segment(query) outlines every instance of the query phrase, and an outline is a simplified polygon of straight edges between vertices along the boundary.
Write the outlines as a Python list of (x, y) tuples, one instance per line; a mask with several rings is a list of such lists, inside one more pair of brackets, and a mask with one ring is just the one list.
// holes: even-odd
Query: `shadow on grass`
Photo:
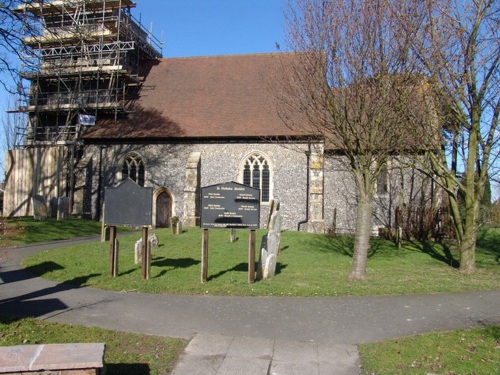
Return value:
[(150, 375), (150, 369), (148, 364), (140, 363), (106, 363), (106, 374), (109, 375), (132, 374), (137, 375)]
[(239, 263), (239, 264), (229, 269), (221, 271), (216, 274), (212, 275), (207, 278), (207, 281), (209, 281), (220, 277), (229, 272), (248, 272), (248, 263)]
[[(347, 256), (352, 258), (354, 253), (355, 243), (355, 237), (351, 235), (339, 235), (334, 237), (330, 236), (324, 236), (328, 240), (326, 245), (327, 249), (341, 255)], [(367, 254), (368, 258), (372, 257), (387, 247), (386, 242), (378, 240), (370, 240), (370, 247)]]
[[(156, 267), (173, 269), (180, 268), (187, 268), (198, 265), (201, 261), (190, 258), (183, 258), (173, 259), (162, 257), (157, 257), (152, 260), (151, 265)], [(168, 270), (164, 269), (154, 278), (158, 278), (166, 274)]]
[(192, 258), (180, 258), (174, 259), (162, 257), (156, 257), (158, 258), (153, 258), (152, 262), (152, 266), (161, 267), (182, 268), (186, 268), (200, 264), (201, 262)]
[(38, 276), (42, 276), (48, 273), (55, 271), (64, 269), (64, 267), (57, 263), (50, 261), (44, 261), (44, 262), (34, 265), (26, 267), (26, 270)]
[(437, 245), (432, 242), (426, 241), (410, 241), (409, 244), (413, 247), (419, 251), (428, 255), (434, 259), (444, 263), (453, 268), (458, 269), (460, 266), (460, 262), (455, 259), (451, 251), (451, 246), (446, 244), (439, 245), (442, 249), (442, 253), (435, 249)]

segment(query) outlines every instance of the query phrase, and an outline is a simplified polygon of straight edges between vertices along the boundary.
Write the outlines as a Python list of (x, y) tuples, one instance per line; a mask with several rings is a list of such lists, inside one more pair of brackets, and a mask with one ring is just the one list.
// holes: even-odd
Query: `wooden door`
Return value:
[(170, 195), (166, 192), (162, 192), (157, 198), (156, 203), (156, 227), (170, 227), (171, 222), (172, 210), (172, 199)]

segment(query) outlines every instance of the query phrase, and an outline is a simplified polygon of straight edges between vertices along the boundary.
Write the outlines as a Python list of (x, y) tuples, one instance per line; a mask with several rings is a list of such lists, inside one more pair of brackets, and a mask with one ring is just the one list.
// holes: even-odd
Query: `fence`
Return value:
[(400, 227), (402, 238), (407, 239), (413, 238), (424, 239), (433, 238), (439, 240), (443, 238), (450, 238), (454, 236), (449, 214), (449, 210), (445, 207), (435, 208), (415, 206), (404, 206), (396, 208), (395, 217), (395, 228), (397, 231)]

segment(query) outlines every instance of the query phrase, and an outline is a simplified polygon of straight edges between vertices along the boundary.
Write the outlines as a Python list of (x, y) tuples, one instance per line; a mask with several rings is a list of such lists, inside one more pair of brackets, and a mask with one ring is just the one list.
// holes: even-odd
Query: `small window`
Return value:
[(139, 186), (144, 187), (145, 179), (145, 171), (144, 164), (142, 160), (139, 155), (134, 153), (127, 156), (122, 166), (122, 180), (129, 178), (136, 182)]
[(248, 156), (244, 162), (242, 176), (243, 184), (249, 186), (260, 189), (261, 197), (261, 202), (270, 202), (270, 186), (271, 188), (270, 179), (270, 168), (267, 159), (259, 153), (255, 152)]

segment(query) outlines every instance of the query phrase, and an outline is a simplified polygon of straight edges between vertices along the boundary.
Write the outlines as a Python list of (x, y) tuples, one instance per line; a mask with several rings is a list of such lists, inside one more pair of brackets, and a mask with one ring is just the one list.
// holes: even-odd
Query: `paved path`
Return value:
[(500, 324), (500, 291), (431, 295), (307, 298), (190, 296), (160, 295), (114, 292), (62, 284), (34, 277), (19, 267), (20, 259), (38, 251), (90, 241), (96, 238), (35, 245), (6, 250), (0, 257), (0, 308), (3, 312), (26, 316), (34, 316), (45, 320), (99, 327), (125, 331), (191, 339), (184, 356), (174, 371), (173, 375), (198, 374), (250, 374), (255, 375), (288, 374), (359, 374), (359, 361), (356, 345), (388, 338), (393, 338), (437, 330), (447, 330), (489, 324)]

